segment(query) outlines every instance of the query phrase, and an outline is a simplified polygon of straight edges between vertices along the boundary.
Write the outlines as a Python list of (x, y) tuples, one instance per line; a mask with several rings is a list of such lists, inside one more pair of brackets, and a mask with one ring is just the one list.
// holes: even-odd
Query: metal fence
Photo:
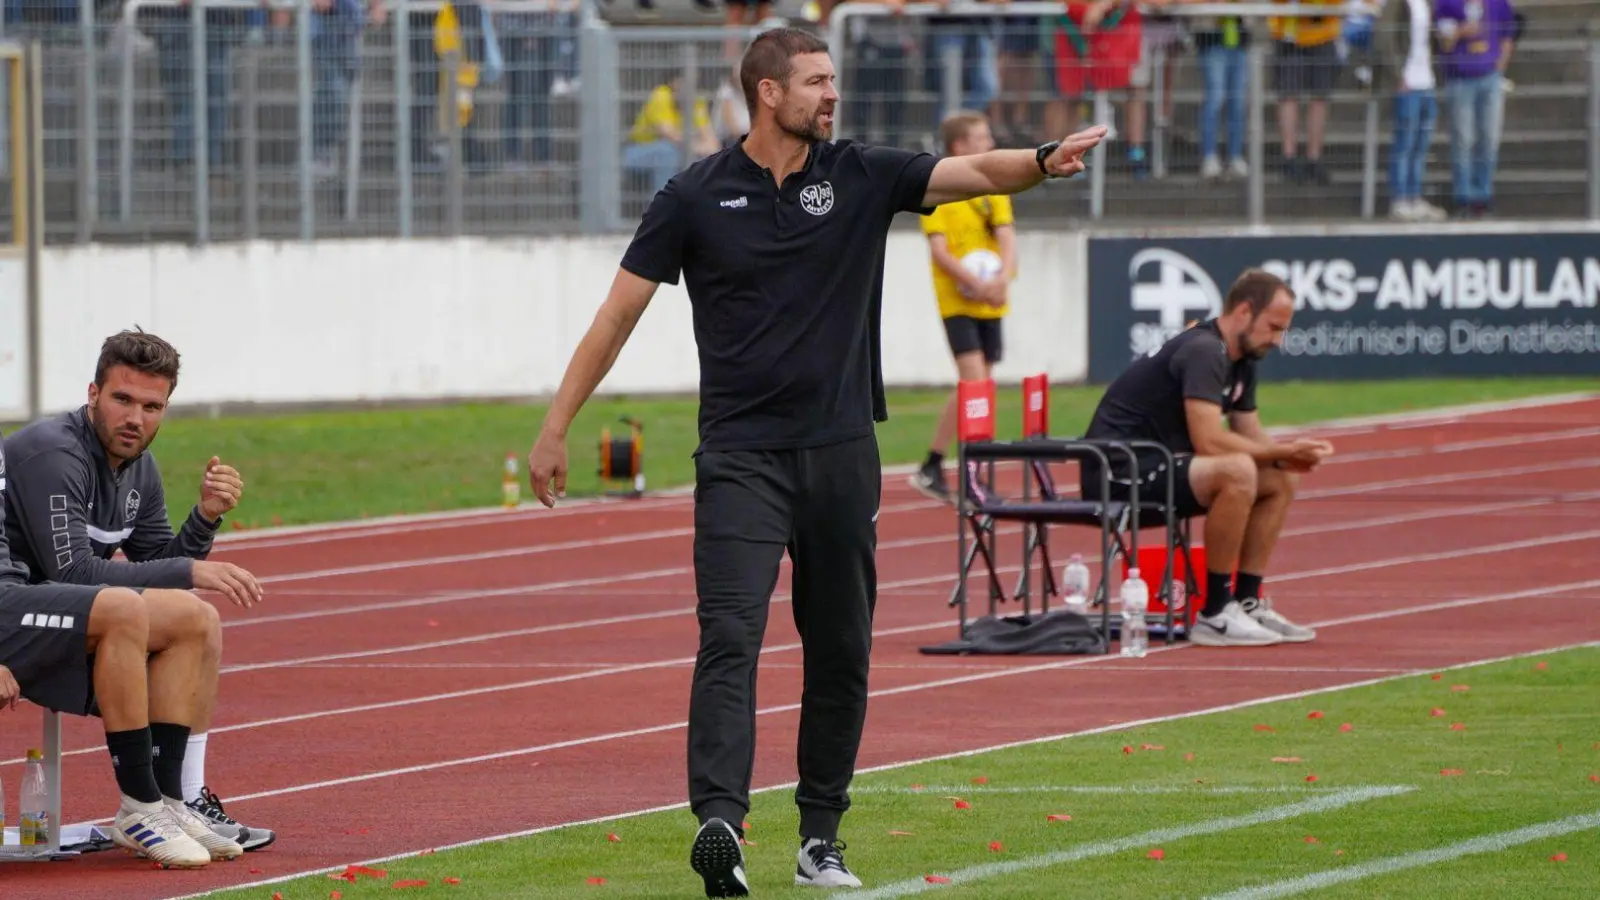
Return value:
[[(754, 29), (608, 24), (586, 0), (190, 0), (98, 0), (90, 15), (6, 24), (5, 33), (44, 41), (46, 233), (50, 242), (276, 239), (626, 231), (665, 175), (738, 135), (743, 101), (733, 77), (734, 61)], [(937, 122), (951, 108), (976, 105), (989, 111), (1001, 142), (1027, 146), (1085, 120), (1112, 122), (1117, 132), (1094, 158), (1089, 177), (1031, 192), (1017, 204), (1020, 219), (1152, 223), (1347, 219), (1387, 215), (1387, 172), (1394, 132), (1393, 61), (1345, 38), (1326, 57), (1326, 127), (1319, 167), (1291, 167), (1281, 144), (1275, 43), (1267, 14), (1308, 21), (1331, 10), (1294, 5), (1218, 4), (1172, 6), (1170, 18), (1145, 17), (1132, 45), (1098, 37), (1080, 51), (1059, 3), (954, 4), (945, 9), (912, 2), (899, 15), (873, 3), (841, 3), (826, 24), (844, 96), (836, 135), (938, 151)], [(1531, 21), (1515, 48), (1499, 159), (1496, 213), (1532, 217), (1600, 215), (1600, 44), (1577, 21)], [(1425, 181), (1431, 197), (1449, 203), (1451, 105), (1443, 85)], [(1199, 39), (1223, 12), (1243, 16), (1250, 44), (1224, 68)], [(1380, 21), (1373, 47), (1387, 40)]]

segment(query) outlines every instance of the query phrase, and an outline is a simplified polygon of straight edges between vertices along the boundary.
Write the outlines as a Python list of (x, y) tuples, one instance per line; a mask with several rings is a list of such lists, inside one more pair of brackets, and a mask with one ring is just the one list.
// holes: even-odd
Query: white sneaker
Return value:
[(1243, 157), (1235, 157), (1230, 161), (1229, 168), (1229, 175), (1234, 178), (1245, 178), (1249, 176), (1250, 172), (1250, 168), (1248, 163)]
[(1294, 623), (1272, 609), (1271, 600), (1267, 598), (1241, 601), (1240, 605), (1246, 615), (1265, 628), (1281, 636), (1285, 642), (1309, 642), (1315, 638), (1316, 632), (1311, 628)]
[(744, 862), (739, 836), (733, 827), (719, 817), (706, 820), (697, 833), (691, 851), (691, 867), (704, 880), (706, 896), (710, 898), (748, 896), (749, 887), (744, 868)]
[(1238, 601), (1231, 601), (1218, 616), (1198, 616), (1189, 632), (1190, 643), (1203, 646), (1264, 646), (1280, 643), (1283, 638), (1277, 633), (1267, 628), (1246, 614)]
[(842, 852), (846, 847), (843, 842), (812, 838), (804, 841), (799, 851), (795, 879), (796, 885), (827, 887), (860, 887), (863, 883), (848, 870), (843, 861)]
[(243, 855), (244, 849), (237, 841), (218, 833), (205, 818), (181, 801), (170, 798), (164, 798), (164, 802), (171, 808), (178, 823), (186, 833), (209, 852), (213, 860), (231, 860)]
[(212, 853), (192, 837), (180, 823), (175, 809), (165, 803), (146, 804), (124, 797), (122, 805), (114, 819), (110, 835), (114, 843), (165, 867), (190, 869), (205, 867), (212, 859)]
[(1203, 158), (1200, 172), (1203, 179), (1211, 180), (1221, 177), (1223, 171), (1221, 163), (1217, 156), (1213, 155), (1208, 155)]

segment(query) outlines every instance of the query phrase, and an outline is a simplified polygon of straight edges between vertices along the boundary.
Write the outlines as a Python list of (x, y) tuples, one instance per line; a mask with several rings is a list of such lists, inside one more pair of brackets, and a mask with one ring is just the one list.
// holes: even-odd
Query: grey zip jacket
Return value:
[[(161, 476), (154, 458), (148, 451), (113, 470), (87, 416), (86, 407), (31, 423), (3, 439), (6, 470), (4, 528), (13, 558), (28, 567), (30, 583), (49, 581), (92, 585), (192, 589), (192, 561), (207, 558), (221, 520), (207, 521), (196, 505), (175, 535), (169, 522)], [(120, 547), (127, 561), (111, 559)]]

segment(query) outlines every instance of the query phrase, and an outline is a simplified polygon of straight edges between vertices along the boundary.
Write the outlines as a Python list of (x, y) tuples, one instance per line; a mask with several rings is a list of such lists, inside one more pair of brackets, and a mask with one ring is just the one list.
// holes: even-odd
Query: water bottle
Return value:
[(27, 752), (19, 799), (19, 833), (21, 846), (45, 845), (49, 839), (49, 821), (47, 788), (41, 750), (30, 748)]
[(516, 453), (507, 453), (502, 474), (502, 505), (508, 509), (517, 507), (520, 503), (520, 480), (518, 474), (518, 465)]
[(1142, 579), (1138, 567), (1130, 568), (1121, 588), (1122, 618), (1120, 641), (1122, 656), (1140, 658), (1146, 655), (1148, 643), (1148, 626), (1145, 618), (1149, 601), (1148, 587)]
[(1069, 611), (1081, 614), (1087, 610), (1090, 585), (1090, 576), (1081, 554), (1073, 553), (1064, 569), (1062, 579), (1062, 589), (1065, 603)]

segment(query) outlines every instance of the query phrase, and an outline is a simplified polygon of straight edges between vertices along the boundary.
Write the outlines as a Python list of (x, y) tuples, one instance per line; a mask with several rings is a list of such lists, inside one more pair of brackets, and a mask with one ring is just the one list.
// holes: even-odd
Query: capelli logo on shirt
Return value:
[(731, 209), (743, 208), (748, 206), (748, 200), (747, 196), (741, 196), (734, 199), (720, 201), (720, 206)]

